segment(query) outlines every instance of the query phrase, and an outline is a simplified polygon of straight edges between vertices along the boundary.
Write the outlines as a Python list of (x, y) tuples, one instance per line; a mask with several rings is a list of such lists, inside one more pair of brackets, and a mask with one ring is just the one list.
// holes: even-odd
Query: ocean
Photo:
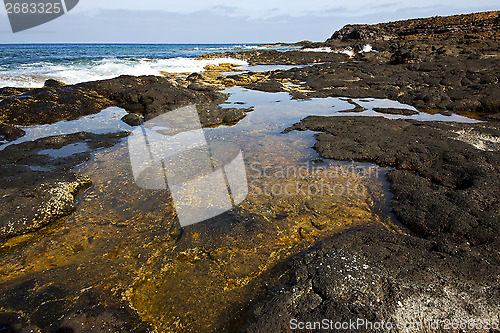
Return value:
[(201, 72), (206, 65), (228, 62), (244, 66), (246, 62), (234, 59), (196, 60), (196, 58), (204, 54), (211, 53), (240, 52), (255, 49), (271, 49), (286, 50), (294, 47), (281, 46), (271, 47), (254, 44), (0, 44), (0, 87), (41, 87), (45, 81), (50, 78), (69, 84), (102, 79), (109, 79), (123, 74), (132, 75), (160, 75), (164, 72), (174, 73), (189, 72)]

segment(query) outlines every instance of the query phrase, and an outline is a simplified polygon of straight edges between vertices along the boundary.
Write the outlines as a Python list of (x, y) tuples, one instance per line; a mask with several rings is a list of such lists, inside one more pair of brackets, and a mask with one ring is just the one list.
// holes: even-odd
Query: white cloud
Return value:
[[(281, 15), (298, 16), (312, 15), (317, 16), (324, 16), (330, 13), (356, 15), (367, 15), (382, 8), (393, 11), (403, 10), (405, 8), (414, 7), (423, 8), (438, 5), (442, 7), (467, 7), (471, 5), (471, 1), (463, 0), (442, 0), (437, 4), (435, 0), (403, 1), (394, 1), (376, 2), (372, 0), (352, 0), (346, 1), (316, 0), (303, 1), (277, 0), (259, 0), (234, 2), (234, 0), (201, 0), (179, 1), (149, 0), (139, 2), (135, 0), (81, 0), (78, 6), (80, 10), (101, 9), (132, 10), (136, 11), (145, 10), (160, 10), (170, 12), (187, 14), (202, 11), (215, 11), (220, 12), (224, 9), (231, 9), (224, 12), (231, 16), (264, 17)], [(495, 9), (495, 7), (490, 0), (475, 0), (473, 5), (478, 8), (482, 7)]]
[(439, 15), (445, 15), (495, 9), (493, 5), (481, 6), (482, 0), (478, 0), (473, 5), (460, 0), (455, 1), (454, 6), (432, 5), (430, 0), (423, 0), (419, 2), (375, 3), (364, 0), (357, 0), (333, 3), (325, 0), (297, 1), (264, 1), (260, 0), (235, 4), (226, 0), (210, 1), (168, 2), (153, 0), (141, 2), (126, 0), (109, 0), (102, 2), (95, 0), (81, 0), (78, 6), (66, 15), (39, 27), (16, 34), (11, 33), (6, 15), (0, 16), (0, 43), (57, 42), (120, 42), (143, 43), (216, 43), (293, 42), (306, 39), (316, 41), (324, 41), (336, 30), (349, 23), (374, 23), (402, 19)]

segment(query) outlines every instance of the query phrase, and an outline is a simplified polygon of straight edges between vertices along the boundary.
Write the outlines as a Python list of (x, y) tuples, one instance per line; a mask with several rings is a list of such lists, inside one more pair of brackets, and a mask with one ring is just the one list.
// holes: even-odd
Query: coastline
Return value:
[[(122, 76), (112, 79), (68, 85), (49, 79), (41, 89), (0, 88), (0, 135), (8, 142), (25, 136), (22, 126), (47, 124), (96, 114), (109, 107), (120, 107), (130, 114), (124, 120), (133, 128), (166, 112), (194, 103), (201, 105), (198, 110), (203, 127), (211, 128), (240, 123), (253, 112), (252, 104), (241, 107), (221, 107), (229, 97), (223, 90), (234, 87), (269, 93), (288, 93), (297, 101), (344, 97), (351, 106), (345, 116), (309, 116), (281, 130), (285, 136), (307, 131), (315, 133), (314, 149), (324, 160), (367, 162), (389, 168), (387, 176), (393, 196), (391, 208), (407, 231), (386, 227), (366, 211), (362, 214), (374, 224), (354, 223), (344, 230), (315, 227), (311, 229), (318, 238), (305, 236), (310, 231), (290, 213), (277, 212), (270, 219), (292, 235), (298, 229), (297, 241), (291, 245), (270, 265), (262, 263), (257, 277), (250, 272), (226, 272), (231, 281), (224, 288), (237, 291), (224, 297), (237, 299), (227, 318), (217, 317), (208, 331), (291, 331), (289, 321), (314, 322), (320, 318), (341, 321), (363, 318), (373, 321), (405, 322), (413, 319), (428, 323), (434, 319), (454, 321), (462, 318), (499, 320), (500, 232), (500, 117), (500, 53), (499, 12), (414, 20), (370, 26), (345, 26), (324, 43), (301, 42), (294, 45), (306, 48), (330, 48), (330, 52), (261, 50), (205, 55), (203, 59), (226, 57), (247, 61), (250, 65), (304, 65), (296, 68), (259, 72), (237, 72), (233, 66), (215, 66), (204, 72), (187, 75), (143, 76)], [(35, 270), (27, 273), (31, 286), (23, 283), (23, 273), (10, 280), (5, 272), (0, 297), (6, 306), (0, 308), (0, 320), (13, 325), (55, 330), (97, 320), (120, 330), (151, 331), (151, 324), (164, 330), (195, 331), (201, 328), (188, 321), (166, 319), (148, 309), (149, 293), (156, 288), (172, 287), (175, 281), (165, 286), (160, 280), (171, 275), (152, 276), (150, 272), (137, 280), (132, 276), (151, 266), (164, 273), (169, 268), (180, 274), (201, 262), (229, 263), (232, 256), (216, 247), (217, 234), (205, 225), (187, 237), (167, 212), (158, 227), (166, 238), (159, 240), (148, 230), (148, 242), (161, 248), (156, 252), (146, 246), (136, 273), (117, 278), (121, 273), (113, 272), (113, 282), (122, 284), (115, 293), (100, 289), (81, 302), (75, 301), (69, 310), (59, 309), (57, 315), (64, 318), (54, 324), (32, 309), (43, 302), (52, 278), (64, 275), (62, 264), (42, 275)], [(9, 146), (1, 151), (4, 213), (0, 237), (3, 243), (52, 224), (74, 212), (78, 193), (91, 186), (93, 180), (74, 171), (77, 166), (93, 159), (94, 150), (109, 148), (123, 149), (120, 139), (129, 135), (131, 131), (119, 131), (106, 135), (85, 133), (57, 136)], [(36, 154), (41, 150), (54, 149), (85, 142), (93, 150), (69, 156), (54, 164), (49, 172), (32, 170), (31, 166), (51, 165), (51, 160)], [(258, 213), (246, 214), (237, 210), (220, 223), (237, 236), (246, 237), (241, 223), (251, 229), (265, 224)], [(453, 113), (476, 118), (482, 122), (462, 123), (383, 118), (388, 114), (406, 117), (432, 110), (446, 117)], [(378, 117), (362, 116), (367, 109), (353, 99), (391, 99), (415, 108), (381, 108)], [(103, 257), (126, 261), (120, 254), (127, 244), (113, 244)], [(30, 304), (21, 307), (16, 300), (29, 290), (36, 290)], [(5, 250), (11, 263), (23, 250), (23, 246)], [(54, 300), (67, 298), (67, 290), (53, 290)], [(45, 206), (47, 215), (32, 215), (34, 207)], [(181, 247), (176, 261), (169, 257), (171, 247)], [(211, 239), (196, 243), (198, 234), (210, 234)], [(12, 213), (19, 204), (18, 198), (23, 198), (23, 210)], [(324, 209), (314, 213), (334, 220)], [(100, 277), (89, 277), (97, 287)], [(347, 210), (345, 216), (355, 216), (353, 211)], [(367, 44), (372, 50), (360, 53)], [(341, 272), (350, 271), (351, 280)], [(34, 287), (38, 280), (44, 288)], [(355, 209), (365, 209), (362, 202)]]

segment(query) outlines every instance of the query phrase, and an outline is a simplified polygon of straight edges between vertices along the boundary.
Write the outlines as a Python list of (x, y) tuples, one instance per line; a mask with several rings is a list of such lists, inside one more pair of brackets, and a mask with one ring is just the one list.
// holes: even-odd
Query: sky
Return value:
[(246, 43), (295, 42), (303, 40), (324, 41), (345, 24), (365, 23), (370, 24), (412, 18), (450, 15), (499, 9), (498, 0), (449, 0), (437, 2), (433, 0), (406, 1), (330, 0), (250, 0), (246, 1), (224, 0), (80, 0), (78, 5), (65, 15), (43, 25), (22, 32), (12, 33), (6, 12), (5, 7), (0, 8), (0, 43), (204, 43)]

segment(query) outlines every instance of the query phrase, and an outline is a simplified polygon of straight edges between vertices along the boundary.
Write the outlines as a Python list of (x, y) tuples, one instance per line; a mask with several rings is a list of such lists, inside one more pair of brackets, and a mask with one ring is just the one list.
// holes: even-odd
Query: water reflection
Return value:
[(100, 113), (90, 115), (82, 117), (76, 120), (66, 121), (67, 120), (61, 121), (51, 124), (21, 127), (26, 133), (26, 135), (14, 141), (6, 143), (0, 144), (0, 150), (1, 150), (10, 145), (24, 142), (33, 141), (40, 138), (66, 134), (70, 134), (84, 131), (97, 134), (110, 133), (114, 133), (120, 131), (128, 131), (134, 128), (124, 123), (121, 118), (128, 113), (121, 108), (115, 107), (111, 107), (101, 111)]
[[(128, 144), (124, 142), (112, 148), (97, 151), (91, 160), (75, 170), (91, 177), (93, 186), (77, 198), (77, 211), (67, 218), (58, 230), (47, 232), (35, 242), (3, 255), (0, 267), (0, 296), (19, 289), (28, 278), (35, 278), (38, 290), (45, 287), (58, 288), (66, 292), (57, 299), (59, 307), (50, 309), (56, 318), (63, 317), (75, 303), (92, 308), (99, 306), (132, 306), (144, 320), (154, 325), (158, 331), (190, 332), (211, 331), (233, 331), (238, 319), (250, 304), (267, 293), (267, 285), (273, 285), (279, 277), (268, 272), (289, 257), (332, 235), (350, 228), (383, 225), (395, 232), (402, 232), (389, 215), (391, 195), (384, 177), (387, 170), (368, 163), (355, 163), (321, 160), (312, 148), (315, 141), (312, 132), (293, 132), (281, 134), (284, 129), (308, 115), (347, 115), (337, 112), (353, 107), (348, 101), (332, 98), (303, 101), (291, 100), (287, 93), (265, 93), (234, 88), (227, 90), (232, 94), (228, 102), (233, 107), (254, 105), (256, 109), (234, 126), (201, 129), (196, 121), (190, 121), (183, 131), (176, 130), (180, 125), (169, 120), (149, 123), (136, 129)], [(181, 184), (195, 176), (208, 175), (225, 165), (229, 165), (223, 184), (229, 184), (230, 189), (241, 187), (241, 170), (233, 173), (233, 162), (245, 168), (244, 172), (250, 185), (247, 198), (228, 212), (179, 229), (179, 204), (171, 185)], [(83, 130), (87, 117), (63, 129), (57, 126), (30, 136), (54, 134), (58, 131)], [(25, 311), (24, 304), (5, 298), (6, 304), (15, 311)], [(354, 100), (368, 109), (388, 102)], [(203, 188), (198, 203), (210, 203), (213, 198)], [(128, 126), (119, 121), (121, 114), (113, 110), (113, 126)], [(231, 191), (234, 204), (245, 196)], [(47, 302), (34, 299), (43, 311)], [(209, 145), (217, 153), (210, 155), (204, 147)], [(168, 161), (173, 155), (167, 170), (159, 161)], [(228, 148), (231, 144), (239, 147), (236, 152)], [(392, 102), (389, 107), (406, 107)], [(184, 156), (185, 143), (190, 153)], [(136, 152), (131, 147), (144, 147)], [(99, 130), (109, 128), (104, 123)], [(201, 188), (195, 183), (192, 190)], [(167, 183), (172, 193), (166, 191)]]
[(237, 146), (229, 144), (221, 145), (207, 142), (195, 104), (168, 112), (149, 121), (132, 132), (128, 140), (130, 158), (135, 181), (138, 186), (148, 189), (168, 190), (174, 202), (179, 222), (182, 227), (204, 221), (228, 211), (245, 199), (248, 191), (245, 168), (242, 153)]

